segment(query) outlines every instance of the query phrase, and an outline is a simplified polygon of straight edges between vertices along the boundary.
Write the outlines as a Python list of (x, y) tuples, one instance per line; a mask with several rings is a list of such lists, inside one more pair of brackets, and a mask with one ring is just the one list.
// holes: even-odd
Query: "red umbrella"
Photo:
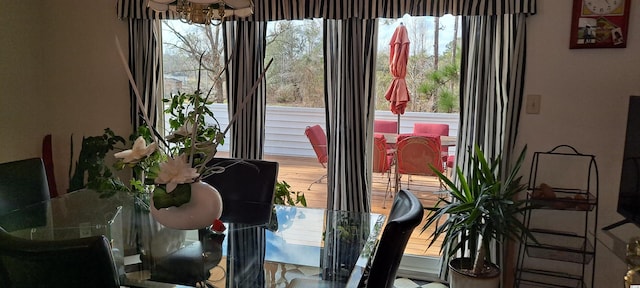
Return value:
[(410, 99), (409, 91), (408, 90), (405, 79), (407, 62), (409, 57), (409, 49), (410, 43), (406, 27), (402, 23), (396, 28), (390, 42), (390, 50), (389, 67), (390, 71), (394, 78), (385, 94), (385, 98), (390, 102), (390, 109), (394, 114), (398, 115), (398, 132), (399, 134), (400, 115), (404, 114), (407, 103)]

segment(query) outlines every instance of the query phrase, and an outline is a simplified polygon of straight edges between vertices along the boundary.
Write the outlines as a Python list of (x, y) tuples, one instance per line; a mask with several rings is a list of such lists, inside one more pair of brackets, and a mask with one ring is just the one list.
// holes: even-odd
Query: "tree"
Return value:
[(221, 26), (207, 25), (187, 25), (177, 21), (163, 21), (163, 27), (168, 33), (162, 33), (167, 36), (163, 38), (164, 58), (164, 75), (182, 75), (186, 83), (183, 83), (182, 90), (194, 91), (196, 87), (197, 72), (201, 55), (203, 55), (202, 60), (202, 68), (206, 76), (203, 80), (207, 79), (202, 87), (206, 89), (205, 94), (211, 89), (211, 97), (209, 101), (220, 103), (224, 102), (226, 98), (223, 91), (223, 82), (222, 78), (218, 77), (224, 69), (225, 61), (223, 61), (223, 46), (221, 36)]

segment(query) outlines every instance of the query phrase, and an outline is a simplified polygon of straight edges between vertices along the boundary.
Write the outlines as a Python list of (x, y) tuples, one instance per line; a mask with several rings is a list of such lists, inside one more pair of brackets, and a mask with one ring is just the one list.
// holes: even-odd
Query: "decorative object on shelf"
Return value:
[(429, 238), (429, 248), (438, 240), (442, 240), (441, 250), (447, 259), (454, 257), (459, 253), (470, 256), (463, 258), (454, 258), (449, 261), (450, 284), (452, 288), (467, 287), (498, 288), (500, 283), (500, 269), (491, 258), (491, 243), (495, 241), (501, 244), (503, 240), (512, 239), (519, 240), (530, 233), (523, 224), (521, 219), (523, 214), (528, 209), (527, 200), (517, 200), (517, 194), (525, 190), (526, 186), (521, 183), (521, 178), (518, 174), (526, 152), (526, 146), (510, 171), (504, 171), (502, 156), (498, 155), (495, 159), (486, 159), (480, 148), (476, 146), (473, 152), (470, 147), (468, 153), (472, 155), (468, 175), (464, 175), (461, 169), (457, 167), (458, 186), (434, 166), (432, 169), (449, 190), (450, 197), (441, 197), (433, 207), (425, 207), (428, 212), (426, 224), (422, 227), (422, 232), (435, 227)]
[(625, 48), (628, 32), (628, 25), (630, 10), (630, 0), (573, 0), (570, 45), (570, 49), (587, 48)]
[[(232, 16), (245, 17), (252, 15), (254, 10), (254, 4), (252, 0), (148, 0), (148, 6), (152, 9), (161, 12), (170, 11), (176, 13), (180, 20), (186, 23), (193, 24), (208, 24), (217, 25), (221, 24), (224, 19)], [(218, 19), (218, 22), (213, 21)]]

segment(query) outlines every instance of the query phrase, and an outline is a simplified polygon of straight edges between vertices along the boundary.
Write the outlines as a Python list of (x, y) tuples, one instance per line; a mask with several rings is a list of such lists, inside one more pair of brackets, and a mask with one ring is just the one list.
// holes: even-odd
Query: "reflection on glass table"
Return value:
[(112, 241), (115, 260), (121, 274), (121, 285), (135, 287), (174, 287), (179, 286), (194, 287), (198, 285), (212, 287), (284, 287), (294, 278), (320, 278), (333, 281), (336, 287), (343, 287), (350, 283), (358, 283), (375, 248), (376, 241), (384, 223), (384, 215), (275, 205), (277, 229), (268, 229), (268, 225), (252, 225), (225, 223), (227, 228), (223, 233), (217, 234), (208, 229), (192, 230), (175, 230), (164, 227), (153, 220), (147, 209), (131, 196), (123, 193), (107, 198), (99, 198), (100, 194), (90, 190), (80, 190), (0, 217), (0, 226), (12, 227), (10, 233), (28, 239), (52, 239), (73, 238), (102, 234)]

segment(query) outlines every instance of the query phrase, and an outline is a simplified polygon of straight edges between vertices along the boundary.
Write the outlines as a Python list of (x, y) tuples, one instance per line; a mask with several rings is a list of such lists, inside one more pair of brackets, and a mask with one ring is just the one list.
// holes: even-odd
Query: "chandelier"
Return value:
[(191, 24), (206, 24), (219, 25), (226, 18), (231, 16), (246, 17), (253, 14), (254, 5), (252, 0), (148, 0), (148, 7), (156, 11), (161, 12), (172, 11), (184, 22)]

